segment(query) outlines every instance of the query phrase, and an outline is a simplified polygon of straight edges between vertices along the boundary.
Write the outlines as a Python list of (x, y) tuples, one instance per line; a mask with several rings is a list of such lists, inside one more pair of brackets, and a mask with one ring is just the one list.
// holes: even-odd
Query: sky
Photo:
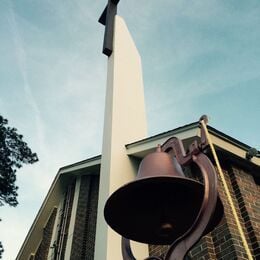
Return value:
[[(102, 54), (104, 27), (97, 21), (106, 4), (105, 0), (0, 0), (0, 114), (9, 120), (9, 125), (17, 128), (33, 151), (37, 153), (40, 161), (33, 165), (26, 165), (17, 172), (18, 197), (19, 205), (14, 208), (6, 206), (0, 208), (0, 237), (5, 249), (3, 260), (11, 260), (15, 258), (59, 168), (101, 153), (106, 79), (107, 57)], [(166, 0), (162, 1), (150, 0), (121, 0), (118, 6), (118, 13), (126, 22), (142, 58), (146, 110), (149, 136), (160, 133), (198, 120), (203, 113), (210, 117), (210, 125), (227, 134), (253, 147), (260, 149), (260, 101), (260, 2), (256, 0), (243, 1), (239, 0)]]

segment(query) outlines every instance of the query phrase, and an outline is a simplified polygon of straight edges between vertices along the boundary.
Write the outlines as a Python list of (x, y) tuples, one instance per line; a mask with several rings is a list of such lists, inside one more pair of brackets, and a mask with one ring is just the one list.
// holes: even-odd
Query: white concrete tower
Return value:
[[(103, 212), (105, 203), (111, 193), (124, 184), (134, 179), (137, 171), (126, 153), (125, 144), (147, 137), (147, 132), (145, 111), (141, 60), (138, 51), (123, 19), (115, 14), (113, 21), (113, 32), (112, 53), (109, 53), (108, 62), (106, 99), (102, 154), (100, 178), (99, 198), (95, 250), (95, 260), (122, 260), (121, 249), (121, 237), (111, 229), (108, 226), (105, 222)], [(142, 259), (148, 256), (148, 246), (143, 244), (133, 243), (132, 248), (134, 253), (138, 259)]]

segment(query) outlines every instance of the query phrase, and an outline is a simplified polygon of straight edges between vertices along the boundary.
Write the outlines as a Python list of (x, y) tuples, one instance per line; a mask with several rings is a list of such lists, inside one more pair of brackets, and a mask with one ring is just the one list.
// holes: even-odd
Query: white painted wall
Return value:
[[(134, 179), (136, 172), (134, 165), (132, 165), (126, 153), (125, 144), (142, 139), (147, 137), (147, 131), (144, 98), (141, 60), (139, 54), (128, 30), (122, 18), (116, 15), (114, 29), (114, 42), (113, 53), (108, 59), (107, 85), (105, 118), (104, 125), (103, 142), (101, 166), (100, 181), (100, 187), (98, 211), (96, 240), (95, 251), (95, 260), (121, 260), (121, 237), (109, 228), (104, 219), (103, 212), (105, 202), (111, 193), (124, 184)], [(148, 245), (132, 246), (138, 260), (148, 256)]]

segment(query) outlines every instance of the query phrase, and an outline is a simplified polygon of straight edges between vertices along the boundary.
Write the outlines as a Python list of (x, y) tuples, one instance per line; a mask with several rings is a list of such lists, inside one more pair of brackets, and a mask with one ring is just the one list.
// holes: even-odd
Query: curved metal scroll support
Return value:
[[(130, 240), (123, 237), (122, 237), (121, 241), (122, 255), (124, 260), (136, 260), (136, 258), (135, 258), (131, 249), (130, 242)], [(154, 256), (150, 257), (149, 257), (144, 260), (163, 260), (162, 258)]]
[[(217, 177), (213, 166), (207, 156), (203, 154), (200, 149), (196, 141), (191, 145), (188, 154), (185, 153), (182, 142), (178, 138), (174, 137), (166, 141), (162, 146), (162, 151), (167, 152), (173, 150), (177, 160), (182, 166), (187, 165), (193, 162), (200, 168), (204, 182), (204, 196), (200, 210), (196, 219), (194, 223), (190, 229), (183, 235), (173, 242), (165, 256), (164, 260), (179, 260), (183, 259), (188, 252), (202, 236), (208, 224), (215, 209), (217, 200)], [(122, 252), (124, 260), (137, 260), (133, 255), (130, 245), (130, 241), (126, 238), (122, 238)], [(152, 256), (145, 259), (147, 260), (163, 260), (159, 257)]]
[(121, 243), (122, 255), (124, 260), (136, 260), (136, 259), (133, 254), (131, 248), (130, 244), (130, 240), (123, 237), (121, 239)]
[(198, 165), (201, 170), (204, 181), (204, 196), (200, 211), (198, 215), (196, 220), (191, 228), (181, 237), (174, 242), (170, 247), (166, 255), (165, 260), (178, 260), (183, 259), (188, 252), (202, 236), (204, 231), (206, 228), (210, 220), (212, 215), (214, 212), (217, 200), (217, 178), (213, 167), (209, 159), (204, 154), (200, 153), (200, 154), (192, 156), (193, 161)]

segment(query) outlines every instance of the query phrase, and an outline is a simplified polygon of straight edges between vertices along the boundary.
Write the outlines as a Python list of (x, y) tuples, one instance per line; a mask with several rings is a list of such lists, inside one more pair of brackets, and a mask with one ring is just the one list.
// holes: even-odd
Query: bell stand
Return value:
[[(198, 214), (195, 221), (189, 230), (171, 244), (164, 258), (155, 256), (148, 257), (144, 260), (183, 260), (188, 252), (197, 242), (202, 236), (208, 224), (215, 209), (217, 200), (217, 176), (214, 168), (208, 157), (203, 152), (208, 145), (205, 130), (202, 126), (201, 129), (201, 141), (200, 145), (196, 140), (190, 145), (188, 153), (186, 155), (182, 141), (175, 137), (168, 139), (161, 147), (163, 151), (168, 153), (172, 151), (175, 155), (178, 162), (181, 166), (186, 166), (194, 162), (200, 168), (204, 183), (204, 197)], [(136, 260), (132, 252), (129, 239), (122, 237), (121, 247), (123, 260)], [(207, 124), (207, 118), (203, 115), (200, 120)]]

